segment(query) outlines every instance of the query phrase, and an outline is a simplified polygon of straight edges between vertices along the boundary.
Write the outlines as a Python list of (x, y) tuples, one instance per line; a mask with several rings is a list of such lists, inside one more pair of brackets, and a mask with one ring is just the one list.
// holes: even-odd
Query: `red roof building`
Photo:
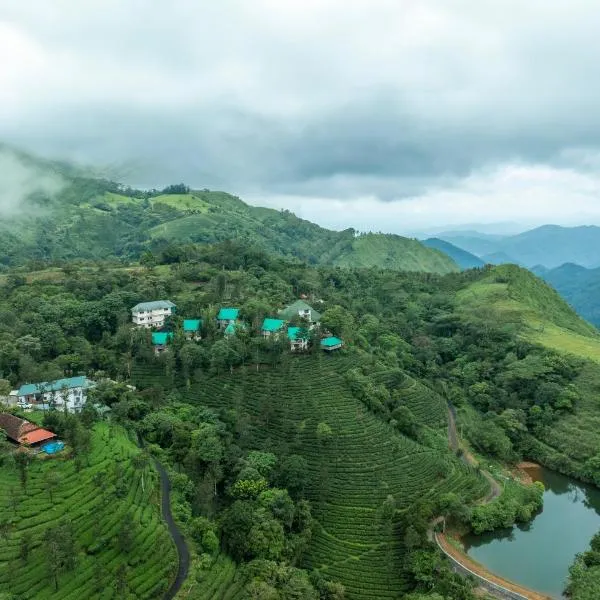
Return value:
[(6, 432), (8, 438), (22, 445), (34, 445), (55, 438), (57, 435), (52, 432), (44, 429), (35, 424), (8, 413), (0, 413), (0, 428)]

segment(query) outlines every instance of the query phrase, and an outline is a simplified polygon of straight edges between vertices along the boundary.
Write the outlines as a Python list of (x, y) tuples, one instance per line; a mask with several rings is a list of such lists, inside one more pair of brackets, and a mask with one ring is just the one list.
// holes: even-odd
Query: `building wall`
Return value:
[(66, 408), (68, 412), (79, 412), (83, 407), (87, 400), (87, 389), (80, 387), (65, 390), (61, 390), (53, 392), (46, 392), (38, 398), (31, 396), (20, 396), (18, 400), (29, 403), (36, 402), (40, 402), (51, 407), (52, 403), (58, 409), (64, 410), (66, 403)]
[(163, 327), (166, 318), (172, 314), (172, 308), (166, 308), (164, 309), (155, 309), (151, 311), (132, 313), (132, 321), (134, 324), (148, 328), (153, 327)]

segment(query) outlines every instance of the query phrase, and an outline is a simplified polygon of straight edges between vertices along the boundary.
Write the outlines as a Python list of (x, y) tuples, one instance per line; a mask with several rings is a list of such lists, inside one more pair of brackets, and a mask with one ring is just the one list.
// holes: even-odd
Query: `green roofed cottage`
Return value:
[(229, 325), (235, 323), (239, 315), (239, 308), (221, 308), (217, 316), (217, 321), (219, 329), (225, 329)]
[(132, 315), (132, 323), (141, 327), (150, 328), (154, 327), (159, 328), (164, 326), (166, 318), (172, 315), (175, 311), (176, 305), (170, 301), (166, 300), (158, 300), (160, 301), (143, 302), (136, 305), (131, 309)]
[(342, 347), (343, 341), (336, 337), (333, 336), (322, 339), (320, 343), (322, 349), (329, 352), (330, 351), (336, 350)]
[(173, 332), (152, 332), (152, 346), (153, 344), (155, 354), (158, 355), (167, 349), (168, 342), (173, 339)]
[(261, 332), (264, 337), (269, 337), (273, 336), (277, 337), (283, 330), (285, 324), (284, 320), (272, 318), (265, 318), (261, 328)]
[(201, 339), (202, 319), (185, 319), (183, 322), (183, 331), (186, 339), (190, 340), (197, 341)]

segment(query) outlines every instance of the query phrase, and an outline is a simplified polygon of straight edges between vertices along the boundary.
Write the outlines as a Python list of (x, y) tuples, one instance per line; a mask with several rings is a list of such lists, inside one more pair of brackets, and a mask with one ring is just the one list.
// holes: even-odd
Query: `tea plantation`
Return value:
[[(189, 403), (236, 410), (248, 425), (239, 440), (239, 444), (250, 443), (280, 455), (290, 453), (302, 454), (308, 461), (311, 476), (308, 493), (318, 523), (304, 564), (343, 582), (348, 598), (398, 598), (408, 587), (401, 574), (403, 533), (397, 523), (386, 523), (382, 516), (382, 505), (389, 495), (394, 496), (398, 515), (419, 499), (454, 490), (473, 500), (486, 494), (488, 484), (445, 449), (427, 447), (399, 434), (389, 425), (369, 411), (351, 393), (344, 376), (348, 370), (358, 366), (360, 358), (320, 355), (312, 357), (294, 357), (276, 370), (268, 368), (257, 371), (249, 367), (219, 376), (207, 376), (184, 393), (184, 399)], [(408, 406), (427, 426), (442, 432), (446, 422), (446, 409), (442, 399), (420, 383), (407, 378), (401, 389)], [(213, 568), (201, 586), (204, 591), (218, 589), (220, 596), (198, 590), (196, 598), (237, 597), (233, 566), (226, 569)], [(135, 373), (138, 384), (157, 380), (156, 376), (141, 368)], [(211, 573), (219, 580), (211, 584)]]
[[(34, 460), (29, 467), (26, 488), (22, 487), (17, 470), (5, 465), (0, 471), (0, 520), (4, 537), (0, 546), (0, 594), (10, 591), (14, 598), (77, 600), (84, 598), (161, 598), (176, 570), (177, 556), (159, 512), (159, 492), (157, 474), (150, 465), (134, 467), (131, 458), (139, 452), (121, 429), (101, 423), (95, 426), (89, 458), (78, 473), (73, 460), (59, 458)], [(49, 547), (44, 535), (48, 528), (66, 522), (71, 524), (74, 541), (75, 565), (69, 569), (60, 569), (57, 591), (49, 565)], [(119, 538), (124, 523), (130, 524), (126, 552)], [(48, 472), (57, 473), (54, 486), (48, 486)], [(117, 568), (124, 564), (127, 568), (117, 575)]]

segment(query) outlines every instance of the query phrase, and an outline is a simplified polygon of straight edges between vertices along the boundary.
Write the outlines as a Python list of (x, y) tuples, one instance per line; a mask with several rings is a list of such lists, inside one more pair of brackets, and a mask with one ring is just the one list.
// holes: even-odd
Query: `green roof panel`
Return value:
[(280, 319), (269, 318), (265, 318), (263, 322), (262, 329), (263, 332), (269, 332), (273, 333), (278, 331), (283, 328), (285, 322)]
[(217, 320), (237, 320), (239, 313), (239, 309), (235, 308), (221, 308), (217, 316)]
[(343, 344), (343, 341), (340, 339), (334, 336), (322, 339), (320, 343), (322, 347), (328, 348)]
[(194, 332), (199, 331), (202, 325), (202, 319), (185, 319), (183, 322), (183, 330), (186, 332)]
[(152, 345), (166, 345), (168, 341), (173, 339), (173, 332), (152, 332)]

